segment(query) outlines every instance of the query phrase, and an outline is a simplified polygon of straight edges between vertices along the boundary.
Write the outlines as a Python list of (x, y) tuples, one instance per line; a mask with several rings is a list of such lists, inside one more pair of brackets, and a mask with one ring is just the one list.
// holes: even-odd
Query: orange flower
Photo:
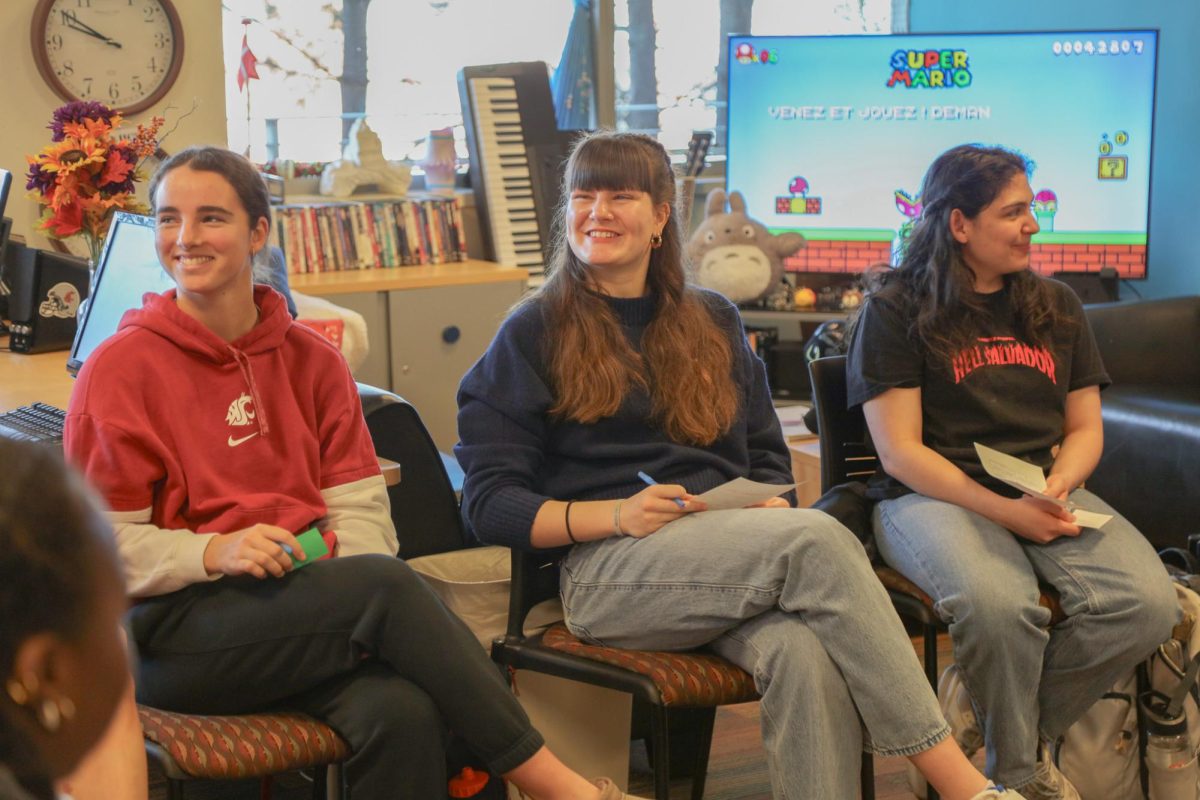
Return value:
[(68, 137), (61, 142), (47, 146), (34, 160), (43, 170), (61, 175), (67, 175), (93, 164), (104, 164), (105, 150), (94, 140)]

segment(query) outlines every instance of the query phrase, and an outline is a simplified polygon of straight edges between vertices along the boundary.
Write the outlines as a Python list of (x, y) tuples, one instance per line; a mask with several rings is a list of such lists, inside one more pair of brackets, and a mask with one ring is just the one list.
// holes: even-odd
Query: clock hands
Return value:
[(98, 39), (110, 46), (118, 48), (122, 48), (121, 44), (115, 40), (99, 32), (85, 23), (80, 21), (73, 12), (67, 11), (61, 11), (63, 25), (71, 29), (77, 31)]

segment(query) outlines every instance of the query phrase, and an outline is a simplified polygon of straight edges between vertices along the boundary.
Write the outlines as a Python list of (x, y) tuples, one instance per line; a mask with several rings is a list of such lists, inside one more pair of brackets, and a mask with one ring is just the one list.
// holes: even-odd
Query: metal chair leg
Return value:
[(698, 736), (697, 751), (694, 762), (692, 782), (691, 800), (702, 800), (705, 786), (716, 712), (716, 707), (711, 707), (703, 717), (701, 724), (697, 726), (696, 732)]
[(939, 675), (938, 670), (937, 638), (938, 632), (937, 627), (931, 624), (923, 625), (923, 643), (925, 671), (931, 687), (936, 694)]
[(668, 724), (668, 713), (666, 707), (657, 705), (652, 707), (652, 739), (654, 751), (654, 773), (655, 795), (656, 800), (670, 800), (670, 754)]
[[(939, 630), (933, 625), (925, 625), (923, 629), (924, 658), (926, 675), (936, 695), (939, 675), (938, 670), (937, 636)], [(927, 800), (939, 800), (938, 792), (930, 785), (927, 790)]]
[(861, 800), (875, 800), (875, 792), (873, 762), (873, 755), (869, 752), (864, 751), (862, 755), (860, 774), (860, 787)]

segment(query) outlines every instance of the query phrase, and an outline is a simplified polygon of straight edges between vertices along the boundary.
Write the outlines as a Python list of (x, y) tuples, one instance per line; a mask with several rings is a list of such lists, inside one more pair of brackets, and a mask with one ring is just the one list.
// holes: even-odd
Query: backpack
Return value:
[(1153, 691), (1164, 697), (1182, 695), (1192, 758), (1189, 766), (1190, 784), (1181, 795), (1174, 794), (1163, 800), (1194, 800), (1200, 796), (1197, 786), (1200, 776), (1196, 755), (1200, 750), (1200, 690), (1197, 686), (1196, 669), (1187, 670), (1192, 661), (1200, 659), (1200, 597), (1186, 584), (1191, 576), (1177, 576), (1175, 588), (1183, 616), (1168, 639), (1144, 662), (1121, 679), (1072, 726), (1057, 744), (1054, 757), (1059, 768), (1079, 792), (1081, 800), (1146, 800), (1150, 776), (1145, 757), (1145, 735), (1147, 720), (1138, 699)]

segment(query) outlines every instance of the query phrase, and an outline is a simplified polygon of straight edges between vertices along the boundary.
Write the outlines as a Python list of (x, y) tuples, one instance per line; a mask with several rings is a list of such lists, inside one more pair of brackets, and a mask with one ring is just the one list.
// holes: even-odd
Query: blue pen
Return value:
[[(643, 471), (639, 471), (637, 474), (640, 479), (648, 485), (657, 485), (657, 481)], [(683, 509), (686, 504), (681, 498), (672, 498), (676, 505)]]

